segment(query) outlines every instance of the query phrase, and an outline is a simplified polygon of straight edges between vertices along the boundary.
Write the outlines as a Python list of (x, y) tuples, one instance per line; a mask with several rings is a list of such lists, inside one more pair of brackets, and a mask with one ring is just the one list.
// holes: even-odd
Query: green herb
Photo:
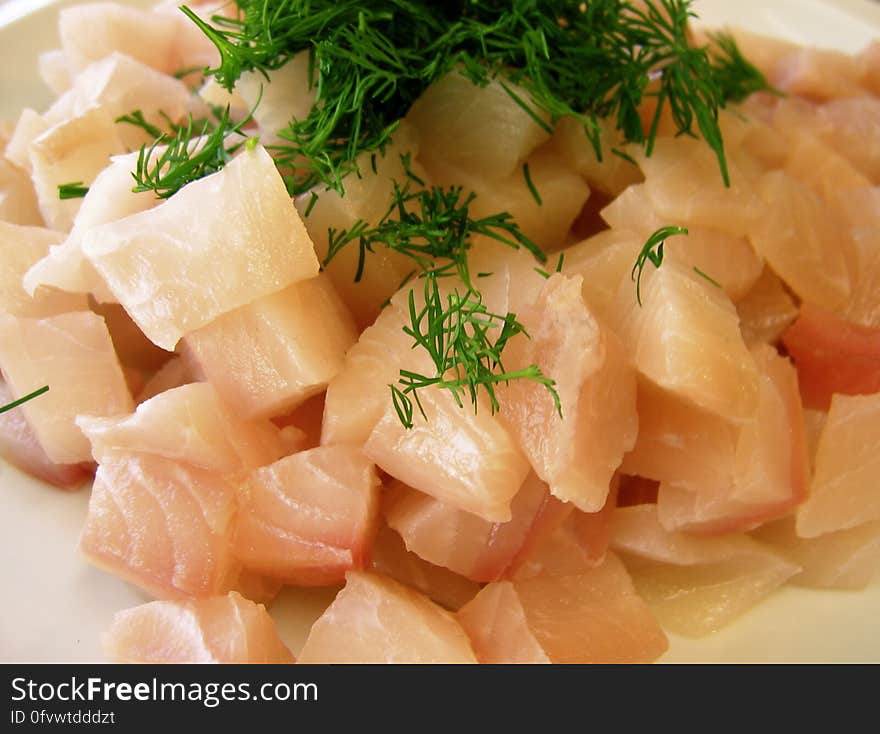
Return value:
[(721, 284), (710, 276), (704, 272), (698, 267), (694, 265), (693, 269), (696, 273), (713, 285), (719, 288), (722, 288)]
[[(564, 260), (564, 253), (560, 253), (555, 270), (556, 273), (561, 273)], [(551, 275), (552, 274), (547, 271), (537, 267), (533, 269), (537, 273), (546, 279), (550, 279)]]
[(83, 185), (82, 180), (65, 184), (59, 184), (58, 187), (59, 199), (63, 200), (79, 198), (83, 198), (89, 192), (89, 187)]
[(361, 280), (367, 253), (372, 253), (378, 245), (396, 251), (412, 259), (422, 272), (432, 271), (441, 275), (456, 273), (466, 285), (471, 286), (467, 263), (467, 254), (473, 237), (479, 235), (491, 238), (515, 249), (524, 247), (542, 262), (547, 259), (541, 249), (522, 233), (508, 212), (504, 212), (480, 219), (471, 218), (469, 208), (476, 196), (473, 192), (465, 196), (461, 187), (413, 188), (423, 183), (410, 171), (408, 154), (401, 158), (408, 178), (403, 185), (393, 181), (392, 203), (376, 225), (371, 226), (361, 219), (345, 230), (329, 230), (329, 247), (323, 266), (327, 266), (343, 248), (356, 241), (359, 246), (359, 255), (355, 281)]
[(0, 407), (0, 413), (4, 413), (21, 405), (49, 391), (49, 386), (46, 385), (20, 398)]
[(201, 66), (196, 66), (182, 69), (178, 71), (173, 74), (174, 78), (181, 80), (193, 73), (199, 73), (204, 72), (205, 68)]
[[(687, 30), (692, 3), (687, 0), (588, 0), (461, 0), (445, 3), (410, 0), (235, 0), (235, 17), (214, 16), (209, 24), (187, 8), (182, 9), (218, 48), (221, 63), (209, 72), (229, 91), (245, 70), (266, 75), (300, 53), (309, 53), (309, 76), (316, 98), (309, 113), (276, 133), (282, 142), (269, 148), (292, 196), (311, 191), (310, 210), (319, 184), (343, 194), (345, 176), (361, 173), (358, 162), (367, 153), (372, 169), (412, 104), (440, 77), (456, 70), (478, 86), (496, 79), (512, 100), (549, 134), (563, 116), (578, 119), (601, 161), (600, 118), (612, 118), (623, 142), (639, 144), (650, 156), (663, 114), (668, 111), (679, 133), (702, 137), (715, 152), (724, 183), (730, 185), (718, 114), (727, 102), (767, 87), (766, 81), (742, 56), (730, 36), (717, 36), (712, 48), (690, 46)], [(468, 214), (472, 199), (459, 188), (426, 187), (410, 173), (403, 184), (395, 183), (389, 210), (374, 226), (360, 220), (344, 231), (330, 231), (326, 265), (345, 247), (356, 242), (360, 252), (354, 280), (361, 280), (367, 255), (381, 245), (411, 257), (424, 284), (424, 305), (417, 308), (411, 291), (409, 336), (432, 356), (436, 375), (404, 373), (391, 389), (395, 407), (404, 425), (411, 425), (419, 388), (436, 384), (451, 390), (460, 404), (467, 393), (475, 406), (479, 387), (486, 391), (495, 410), (494, 384), (512, 379), (535, 379), (545, 384), (560, 407), (554, 384), (534, 365), (518, 373), (505, 373), (500, 354), (509, 338), (523, 330), (513, 315), (488, 314), (470, 278), (466, 254), (473, 234), (491, 236), (514, 247), (526, 246), (544, 263), (546, 259), (519, 230), (506, 212), (475, 221)], [(181, 129), (150, 176), (144, 171), (155, 150), (141, 151), (138, 185), (169, 195), (189, 180), (223, 166), (229, 157), (221, 124), (194, 156)], [(662, 264), (664, 238), (687, 230), (670, 226), (657, 231), (645, 245), (632, 272), (640, 302), (640, 277), (647, 262)], [(440, 297), (439, 277), (458, 274), (465, 292)], [(539, 204), (541, 200), (526, 164), (522, 169), (528, 189)], [(655, 113), (647, 125), (641, 119), (646, 102), (653, 102)], [(191, 159), (205, 154), (204, 167)]]
[[(536, 365), (514, 372), (505, 372), (500, 354), (511, 337), (525, 331), (511, 313), (503, 315), (490, 313), (482, 303), (479, 291), (472, 285), (467, 256), (473, 236), (479, 235), (495, 239), (515, 249), (524, 247), (543, 263), (547, 257), (522, 232), (507, 212), (480, 219), (472, 219), (468, 210), (476, 195), (464, 196), (461, 187), (413, 188), (424, 183), (410, 171), (408, 155), (401, 158), (408, 178), (402, 186), (395, 180), (391, 206), (374, 227), (360, 220), (346, 230), (329, 230), (329, 246), (325, 266), (345, 247), (357, 242), (359, 254), (355, 280), (361, 279), (367, 255), (380, 245), (413, 259), (416, 269), (404, 282), (409, 281), (417, 271), (424, 282), (424, 303), (417, 307), (414, 288), (409, 294), (410, 324), (403, 329), (414, 341), (414, 348), (426, 349), (435, 367), (435, 373), (427, 375), (401, 370), (399, 384), (391, 386), (393, 405), (406, 428), (412, 427), (413, 401), (424, 416), (417, 391), (431, 385), (450, 390), (460, 407), (463, 395), (467, 394), (476, 409), (479, 389), (486, 391), (493, 413), (499, 408), (493, 385), (515, 379), (533, 379), (546, 386), (561, 411), (554, 381), (544, 376)], [(439, 289), (438, 278), (457, 275), (464, 287), (444, 297)], [(494, 341), (491, 335), (498, 328), (501, 334)]]
[(631, 272), (631, 279), (637, 282), (637, 302), (641, 308), (642, 302), (640, 294), (640, 283), (643, 271), (649, 260), (657, 269), (661, 266), (664, 256), (664, 245), (667, 238), (676, 235), (685, 235), (689, 233), (686, 228), (675, 226), (666, 226), (657, 230), (649, 237), (639, 253), (637, 260)]
[(758, 68), (746, 60), (737, 46), (735, 40), (728, 34), (721, 33), (709, 35), (714, 44), (710, 48), (710, 53), (714, 59), (715, 77), (724, 99), (733, 102), (741, 102), (754, 92), (766, 91), (781, 97), (781, 92), (771, 87), (766, 78)]
[(308, 218), (312, 211), (319, 198), (316, 192), (312, 191), (310, 195), (309, 201), (304, 213), (304, 217)]
[[(214, 120), (203, 120), (196, 122), (190, 116), (185, 124), (175, 126), (170, 134), (163, 133), (147, 123), (138, 111), (119, 120), (137, 125), (149, 132), (153, 130), (159, 132), (152, 144), (142, 146), (138, 158), (136, 169), (132, 174), (136, 184), (132, 190), (137, 193), (152, 191), (159, 198), (168, 198), (187, 184), (222, 169), (245, 142), (245, 136), (241, 129), (251, 120), (250, 116), (239, 122), (232, 123), (228, 106), (221, 112), (216, 113)], [(228, 139), (234, 136), (242, 137), (240, 141), (230, 144)]]
[(459, 407), (463, 407), (463, 397), (468, 396), (476, 411), (480, 389), (487, 395), (493, 413), (500, 409), (494, 386), (518, 379), (529, 379), (543, 385), (551, 395), (560, 417), (562, 413), (560, 400), (553, 380), (545, 376), (535, 364), (518, 371), (506, 372), (502, 362), (502, 352), (507, 342), (519, 333), (528, 336), (512, 312), (502, 316), (489, 312), (477, 291), (469, 287), (462, 292), (456, 289), (444, 296), (439, 288), (437, 272), (424, 274), (423, 304), (417, 306), (414, 288), (409, 294), (408, 307), (410, 322), (403, 330), (430, 355), (435, 368), (434, 374), (426, 375), (401, 369), (399, 383), (390, 386), (393, 404), (400, 420), (406, 428), (413, 428), (414, 402), (423, 417), (427, 419), (418, 394), (419, 389), (435, 386), (449, 390)]
[(138, 109), (126, 115), (121, 116), (115, 119), (115, 123), (120, 124), (129, 124), (142, 129), (152, 138), (157, 139), (164, 137), (166, 133), (158, 127), (148, 122), (145, 118), (141, 110)]
[[(612, 117), (626, 142), (638, 143), (651, 152), (663, 111), (668, 108), (680, 134), (701, 135), (716, 153), (724, 182), (730, 183), (717, 114), (729, 99), (736, 100), (768, 85), (758, 71), (742, 57), (730, 36), (716, 36), (714, 50), (690, 46), (686, 27), (693, 14), (689, 0), (653, 0), (638, 4), (624, 0), (513, 0), (509, 2), (467, 0), (445, 3), (408, 0), (376, 0), (370, 4), (348, 0), (235, 0), (240, 13), (233, 19), (215, 15), (210, 25), (186, 8), (182, 9), (217, 46), (222, 62), (209, 72), (229, 90), (244, 71), (270, 72), (304, 50), (310, 54), (317, 100), (309, 114), (278, 133), (287, 143), (272, 150), (278, 162), (292, 167), (286, 183), (294, 195), (321, 183), (342, 192), (344, 177), (358, 170), (356, 159), (363, 152), (384, 150), (400, 119), (429, 85), (454, 68), (480, 86), (497, 77), (513, 100), (549, 132), (560, 118), (570, 116), (579, 120), (601, 158), (598, 118)], [(656, 100), (656, 114), (646, 130), (639, 114), (644, 100)], [(515, 93), (513, 83), (526, 92)]]
[(423, 51), (446, 26), (437, 10), (426, 3), (400, 1), (352, 2), (269, 0), (258, 2), (239, 0), (240, 18), (233, 20), (214, 16), (214, 29), (186, 8), (182, 9), (213, 40), (221, 55), (221, 65), (213, 71), (219, 83), (229, 90), (244, 70), (268, 71), (278, 68), (299, 51), (310, 51), (316, 76), (317, 99), (309, 115), (277, 133), (289, 142), (271, 151), (282, 168), (291, 167), (286, 181), (292, 194), (302, 193), (320, 182), (341, 192), (343, 177), (357, 170), (355, 160), (361, 152), (382, 150), (414, 100), (438, 74), (425, 78)]
[(542, 200), (532, 180), (528, 163), (523, 163), (523, 173), (526, 184), (532, 196), (538, 205), (542, 207)]

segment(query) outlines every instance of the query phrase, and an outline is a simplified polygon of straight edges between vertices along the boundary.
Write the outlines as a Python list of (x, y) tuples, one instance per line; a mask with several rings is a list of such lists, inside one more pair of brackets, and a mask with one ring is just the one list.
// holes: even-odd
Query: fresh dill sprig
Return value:
[(172, 75), (175, 79), (184, 80), (188, 75), (196, 73), (200, 73), (204, 71), (204, 66), (195, 66), (181, 69), (176, 72)]
[[(641, 144), (650, 154), (663, 112), (668, 108), (680, 134), (701, 135), (716, 153), (724, 182), (730, 183), (717, 113), (728, 102), (768, 86), (764, 77), (744, 59), (730, 36), (716, 36), (713, 49), (690, 45), (686, 26), (693, 15), (690, 0), (649, 0), (641, 4), (624, 0), (514, 0), (507, 2), (464, 0), (439, 4), (420, 0), (375, 0), (369, 4), (352, 0), (235, 0), (239, 13), (234, 19), (216, 15), (210, 25), (188, 9), (182, 9), (218, 47), (221, 63), (209, 72), (229, 90), (244, 71), (270, 72), (304, 50), (310, 54), (316, 98), (310, 113), (277, 133), (285, 142), (272, 150), (277, 161), (291, 171), (286, 180), (291, 194), (301, 193), (320, 183), (342, 192), (344, 177), (358, 170), (356, 159), (364, 152), (383, 150), (398, 123), (416, 99), (435, 81), (454, 68), (480, 86), (497, 77), (512, 99), (550, 133), (561, 117), (572, 116), (581, 122), (598, 155), (602, 156), (598, 118), (612, 117), (625, 142)], [(654, 97), (656, 114), (646, 130), (640, 112), (644, 101)], [(517, 84), (526, 94), (513, 91)]]
[[(128, 114), (116, 118), (114, 122), (118, 124), (129, 124), (142, 129), (152, 138), (157, 139), (165, 136), (166, 132), (146, 120), (142, 111), (138, 109)], [(171, 122), (166, 118), (169, 123)]]
[(374, 2), (287, 0), (237, 0), (238, 18), (212, 17), (213, 28), (186, 8), (182, 9), (219, 48), (221, 65), (211, 71), (220, 84), (230, 90), (243, 71), (254, 70), (265, 73), (278, 68), (298, 52), (309, 51), (315, 73), (316, 101), (309, 115), (276, 133), (288, 142), (270, 150), (281, 168), (290, 170), (286, 181), (291, 194), (301, 193), (320, 183), (342, 192), (342, 178), (357, 170), (356, 159), (361, 152), (381, 151), (416, 97), (450, 64), (444, 58), (436, 71), (424, 67), (434, 61), (435, 51), (424, 51), (433, 44), (445, 55), (450, 49), (436, 44), (448, 23), (437, 5), (405, 0), (378, 0)]
[(723, 288), (723, 286), (716, 280), (695, 265), (693, 269), (697, 274), (703, 278), (708, 282), (718, 288)]
[(495, 389), (496, 385), (519, 379), (529, 379), (543, 385), (551, 395), (561, 418), (562, 412), (560, 400), (553, 380), (545, 376), (536, 364), (520, 370), (507, 372), (502, 362), (502, 351), (509, 340), (519, 334), (528, 335), (513, 313), (502, 315), (490, 312), (482, 302), (481, 293), (468, 286), (461, 292), (457, 288), (444, 295), (439, 287), (438, 272), (423, 273), (423, 302), (417, 305), (415, 288), (409, 292), (408, 301), (409, 324), (403, 330), (430, 356), (435, 368), (434, 374), (428, 375), (401, 369), (399, 383), (390, 385), (394, 407), (402, 424), (408, 429), (413, 427), (414, 405), (425, 419), (427, 418), (417, 391), (433, 386), (449, 390), (459, 407), (463, 407), (465, 395), (477, 410), (480, 389), (487, 395), (492, 413), (500, 408)]
[(539, 193), (531, 177), (530, 171), (528, 163), (524, 163), (522, 169), (526, 185), (536, 203), (541, 207), (543, 203)]
[(49, 391), (49, 386), (46, 385), (22, 397), (8, 403), (6, 405), (0, 406), (0, 414), (4, 413), (17, 407)]
[(655, 231), (647, 240), (641, 250), (631, 272), (631, 279), (636, 282), (637, 302), (641, 308), (642, 304), (640, 292), (640, 283), (643, 271), (649, 261), (657, 268), (661, 267), (664, 257), (664, 246), (667, 238), (677, 235), (688, 235), (687, 228), (676, 226), (665, 226)]
[(423, 187), (423, 183), (410, 171), (410, 155), (400, 156), (407, 176), (403, 185), (394, 180), (391, 205), (374, 226), (358, 219), (350, 228), (341, 230), (329, 229), (329, 249), (322, 265), (327, 266), (343, 248), (357, 241), (359, 255), (355, 281), (361, 281), (367, 253), (372, 253), (378, 245), (398, 252), (412, 259), (421, 272), (434, 272), (440, 275), (457, 274), (466, 285), (471, 286), (466, 256), (474, 236), (484, 236), (500, 242), (514, 249), (525, 248), (543, 263), (547, 258), (537, 245), (524, 235), (509, 213), (504, 212), (478, 219), (470, 217), (470, 206), (476, 197), (474, 193), (464, 195), (462, 187)]
[[(357, 160), (368, 153), (372, 168), (410, 107), (434, 81), (455, 70), (481, 87), (497, 79), (510, 98), (550, 134), (563, 116), (578, 119), (601, 161), (600, 118), (612, 118), (623, 142), (639, 144), (649, 156), (667, 110), (679, 133), (702, 137), (715, 152), (723, 180), (730, 183), (718, 116), (726, 103), (768, 86), (759, 72), (742, 57), (731, 37), (716, 37), (713, 48), (690, 46), (688, 31), (692, 3), (688, 0), (509, 0), (459, 0), (447, 3), (407, 0), (234, 0), (238, 12), (204, 21), (186, 7), (182, 9), (219, 49), (220, 64), (207, 72), (229, 91), (245, 70), (267, 75), (301, 52), (309, 53), (309, 76), (316, 98), (308, 114), (275, 133), (282, 142), (269, 148), (292, 195), (314, 191), (320, 185), (344, 194), (344, 177), (361, 173)], [(402, 422), (411, 425), (419, 388), (437, 384), (452, 390), (459, 404), (467, 393), (475, 404), (479, 386), (485, 388), (495, 409), (494, 384), (523, 377), (542, 381), (557, 399), (554, 384), (534, 365), (521, 372), (505, 373), (500, 357), (507, 340), (523, 330), (513, 315), (488, 314), (468, 273), (467, 252), (473, 234), (490, 235), (515, 247), (529, 244), (506, 212), (478, 221), (468, 217), (472, 197), (464, 197), (461, 188), (413, 187), (412, 178), (394, 187), (391, 205), (376, 226), (359, 221), (346, 230), (330, 232), (326, 265), (344, 246), (358, 242), (359, 259), (355, 280), (361, 278), (367, 254), (380, 245), (410, 256), (425, 284), (423, 308), (416, 308), (411, 290), (409, 335), (432, 355), (436, 375), (403, 373), (391, 392)], [(662, 263), (664, 238), (685, 231), (674, 227), (659, 229), (645, 245), (632, 272), (640, 302), (640, 277), (647, 262)], [(158, 162), (171, 184), (190, 163), (190, 147), (180, 138)], [(459, 275), (465, 292), (440, 297), (438, 277)], [(224, 136), (213, 142), (214, 154), (205, 172), (228, 161)], [(541, 199), (524, 165), (525, 182), (537, 202)], [(646, 102), (653, 102), (654, 115), (646, 125), (642, 118)], [(156, 180), (141, 176), (154, 191)], [(493, 342), (489, 335), (499, 328), (500, 336)], [(153, 157), (141, 151), (142, 164)]]
[[(562, 414), (554, 381), (543, 375), (536, 364), (515, 372), (505, 372), (500, 354), (511, 337), (525, 331), (511, 312), (504, 315), (489, 312), (483, 303), (481, 294), (472, 284), (468, 262), (468, 253), (474, 236), (489, 237), (514, 249), (525, 248), (543, 263), (547, 257), (520, 229), (509, 213), (505, 212), (479, 219), (470, 217), (469, 208), (476, 196), (473, 192), (464, 197), (462, 187), (428, 187), (411, 172), (409, 155), (401, 158), (407, 178), (403, 185), (394, 180), (392, 203), (375, 226), (359, 220), (347, 230), (329, 230), (329, 245), (325, 266), (345, 247), (357, 243), (359, 254), (355, 280), (361, 279), (367, 255), (380, 246), (396, 251), (412, 259), (417, 269), (403, 283), (417, 273), (424, 281), (423, 304), (416, 305), (415, 288), (410, 289), (408, 309), (411, 323), (403, 331), (414, 340), (413, 347), (424, 349), (431, 358), (436, 371), (429, 376), (401, 369), (398, 384), (390, 386), (395, 409), (404, 426), (411, 428), (415, 404), (424, 417), (418, 394), (420, 389), (434, 385), (450, 390), (459, 406), (463, 406), (463, 396), (468, 395), (476, 410), (479, 389), (486, 391), (493, 413), (499, 408), (494, 385), (516, 379), (532, 379), (546, 386)], [(438, 279), (458, 275), (463, 288), (445, 296), (441, 294)], [(492, 333), (500, 329), (499, 336), (493, 340)]]
[[(225, 109), (221, 106), (209, 105), (213, 118), (202, 118), (194, 119), (190, 117), (183, 123), (176, 123), (161, 109), (158, 113), (165, 123), (165, 129), (161, 128), (147, 120), (141, 110), (135, 110), (128, 114), (116, 118), (114, 122), (118, 124), (129, 124), (140, 128), (155, 140), (159, 138), (185, 134), (187, 130), (193, 131), (200, 130), (207, 125), (212, 130), (218, 125), (224, 115)], [(243, 125), (250, 120), (246, 120), (239, 124)]]
[(85, 186), (82, 181), (72, 182), (58, 185), (59, 200), (63, 200), (79, 198), (83, 198), (89, 192), (89, 187)]
[[(564, 261), (564, 252), (559, 254), (559, 257), (555, 269), (555, 273), (561, 273)], [(543, 278), (548, 279), (551, 277), (551, 273), (543, 269), (535, 267), (535, 272), (542, 276)]]
[(709, 34), (713, 44), (709, 49), (715, 71), (715, 77), (725, 100), (732, 102), (742, 102), (751, 94), (762, 91), (766, 91), (776, 95), (783, 95), (780, 91), (769, 85), (768, 81), (761, 71), (744, 57), (732, 36), (724, 33)]
[[(242, 128), (251, 120), (249, 116), (235, 124), (230, 118), (230, 111), (228, 106), (220, 112), (215, 111), (215, 119), (194, 121), (191, 115), (186, 123), (172, 126), (172, 132), (165, 133), (146, 122), (138, 110), (117, 120), (140, 126), (149, 133), (158, 132), (152, 144), (142, 146), (138, 156), (136, 168), (132, 175), (136, 183), (132, 190), (136, 193), (153, 191), (158, 198), (169, 198), (185, 185), (222, 169), (247, 140)], [(241, 136), (241, 140), (231, 144), (227, 141), (234, 136)]]

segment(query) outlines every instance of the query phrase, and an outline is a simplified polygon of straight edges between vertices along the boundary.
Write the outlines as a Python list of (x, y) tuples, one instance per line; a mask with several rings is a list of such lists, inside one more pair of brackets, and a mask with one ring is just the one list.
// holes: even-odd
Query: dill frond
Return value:
[(526, 185), (535, 201), (540, 206), (544, 205), (539, 193), (531, 177), (530, 171), (528, 163), (524, 163), (522, 169), (524, 178)]
[(677, 226), (667, 226), (658, 229), (647, 239), (639, 254), (631, 272), (631, 279), (636, 282), (637, 305), (642, 306), (640, 291), (640, 283), (643, 271), (649, 261), (657, 268), (661, 267), (664, 257), (664, 246), (667, 238), (677, 235), (688, 235), (688, 229)]
[[(158, 198), (169, 198), (185, 185), (222, 169), (247, 140), (242, 128), (251, 120), (250, 116), (239, 122), (232, 123), (228, 106), (220, 112), (215, 112), (214, 120), (205, 119), (195, 122), (191, 115), (185, 124), (172, 126), (172, 133), (165, 133), (146, 122), (138, 111), (116, 120), (140, 126), (149, 133), (158, 132), (153, 143), (142, 147), (139, 153), (136, 168), (132, 175), (136, 184), (132, 190), (136, 193), (153, 191)], [(242, 140), (229, 144), (229, 139), (238, 135)]]
[[(376, 225), (371, 226), (360, 219), (347, 230), (330, 230), (328, 253), (324, 261), (325, 267), (346, 246), (358, 244), (359, 254), (355, 281), (361, 280), (367, 256), (379, 247), (391, 249), (410, 258), (416, 267), (415, 274), (424, 281), (423, 302), (416, 306), (416, 287), (408, 292), (410, 324), (403, 331), (413, 339), (413, 347), (424, 349), (431, 358), (436, 371), (429, 376), (401, 369), (399, 383), (390, 386), (393, 404), (400, 420), (408, 428), (412, 427), (415, 407), (424, 415), (418, 394), (419, 390), (434, 385), (450, 391), (461, 408), (466, 395), (476, 410), (480, 389), (487, 393), (493, 413), (498, 409), (494, 385), (517, 379), (532, 379), (546, 386), (561, 411), (553, 380), (544, 376), (535, 364), (516, 372), (505, 372), (500, 355), (510, 338), (525, 331), (513, 314), (491, 314), (482, 302), (482, 296), (472, 283), (468, 261), (472, 238), (478, 235), (492, 238), (514, 249), (525, 248), (540, 262), (546, 262), (546, 255), (523, 234), (509, 213), (505, 212), (479, 219), (472, 218), (468, 212), (476, 194), (464, 195), (461, 187), (425, 187), (410, 171), (408, 156), (401, 156), (408, 179), (403, 184), (393, 182), (392, 204)], [(456, 275), (464, 288), (445, 296), (441, 294), (438, 279)]]
[[(346, 176), (360, 174), (358, 159), (366, 153), (374, 168), (402, 119), (428, 87), (448, 72), (460, 73), (477, 86), (497, 80), (508, 96), (550, 134), (564, 116), (577, 119), (601, 161), (600, 119), (611, 118), (624, 143), (635, 143), (651, 155), (663, 114), (668, 112), (679, 133), (702, 138), (715, 153), (722, 179), (729, 186), (729, 174), (718, 116), (726, 104), (768, 87), (766, 80), (741, 54), (730, 36), (716, 36), (709, 47), (692, 46), (687, 29), (693, 14), (690, 0), (508, 0), (459, 0), (440, 4), (421, 0), (234, 0), (237, 13), (204, 21), (184, 6), (183, 10), (217, 47), (221, 63), (207, 72), (229, 91), (246, 70), (267, 75), (301, 52), (307, 52), (315, 100), (308, 114), (274, 133), (282, 141), (269, 147), (292, 196), (311, 191), (310, 209), (321, 186), (344, 195)], [(377, 247), (392, 248), (415, 261), (413, 276), (424, 279), (424, 303), (417, 308), (410, 291), (410, 323), (406, 333), (433, 357), (436, 375), (404, 373), (391, 389), (394, 405), (403, 423), (411, 426), (420, 388), (435, 384), (452, 391), (459, 405), (467, 394), (475, 405), (479, 389), (487, 392), (493, 411), (497, 406), (493, 385), (512, 379), (534, 379), (545, 385), (559, 405), (554, 385), (535, 365), (514, 374), (504, 371), (500, 353), (511, 336), (524, 331), (513, 315), (488, 314), (470, 277), (466, 255), (473, 235), (490, 236), (513, 247), (527, 247), (542, 264), (547, 258), (522, 233), (506, 211), (477, 221), (468, 214), (473, 195), (465, 196), (461, 188), (426, 187), (412, 176), (395, 185), (388, 211), (375, 226), (359, 220), (346, 230), (330, 232), (326, 265), (345, 247), (355, 243), (360, 251), (355, 279), (360, 281), (367, 257)], [(241, 124), (231, 125), (227, 111), (215, 125), (194, 126), (192, 121), (140, 151), (135, 188), (168, 197), (186, 183), (221, 168), (241, 143), (227, 147), (229, 135), (241, 134)], [(660, 267), (665, 238), (687, 230), (668, 226), (651, 235), (631, 272), (640, 305), (640, 277), (648, 261)], [(457, 274), (464, 290), (442, 297), (436, 281)], [(542, 202), (526, 166), (522, 167), (526, 184), (538, 204)], [(646, 123), (642, 116), (646, 102), (653, 102), (654, 116)]]
[(65, 200), (85, 197), (89, 190), (89, 187), (85, 186), (82, 181), (77, 181), (64, 184), (59, 184), (57, 187), (60, 200)]
[(127, 124), (138, 127), (146, 132), (151, 137), (155, 139), (161, 138), (166, 134), (165, 131), (147, 121), (142, 111), (138, 109), (128, 114), (116, 118), (114, 122), (118, 124)]
[(693, 268), (694, 272), (711, 284), (718, 288), (723, 288), (723, 286), (716, 280), (695, 265)]
[[(717, 36), (714, 48), (690, 46), (687, 30), (692, 13), (690, 0), (652, 0), (638, 4), (624, 0), (513, 0), (509, 2), (462, 0), (442, 4), (404, 0), (376, 0), (370, 4), (346, 0), (237, 0), (238, 16), (232, 19), (216, 15), (209, 24), (183, 9), (217, 46), (222, 62), (210, 72), (229, 90), (244, 71), (269, 72), (304, 50), (310, 53), (317, 99), (309, 114), (277, 133), (285, 142), (271, 151), (280, 164), (292, 169), (286, 184), (293, 195), (321, 184), (342, 192), (344, 177), (358, 171), (356, 160), (362, 152), (383, 151), (399, 121), (429, 85), (454, 68), (480, 86), (497, 77), (511, 98), (549, 132), (563, 116), (578, 119), (601, 159), (598, 118), (612, 117), (625, 140), (652, 150), (662, 112), (668, 108), (680, 134), (701, 135), (716, 154), (724, 183), (730, 183), (717, 113), (730, 100), (740, 100), (752, 92), (768, 88), (765, 78), (743, 58), (731, 36)], [(639, 113), (644, 100), (656, 98), (656, 115), (646, 130)], [(525, 97), (513, 91), (513, 84), (526, 91)]]
[(543, 375), (539, 367), (534, 364), (518, 371), (506, 371), (502, 361), (502, 353), (507, 342), (518, 334), (528, 335), (513, 313), (497, 314), (488, 311), (479, 292), (470, 287), (444, 294), (439, 287), (437, 272), (423, 273), (423, 290), (421, 302), (416, 301), (416, 288), (409, 292), (408, 303), (409, 323), (403, 331), (414, 340), (414, 344), (428, 352), (435, 369), (434, 374), (426, 375), (402, 369), (397, 385), (389, 385), (394, 407), (402, 424), (407, 428), (412, 428), (415, 407), (427, 419), (418, 394), (419, 390), (433, 386), (449, 390), (458, 406), (463, 408), (466, 397), (476, 410), (481, 390), (488, 398), (493, 414), (500, 408), (495, 389), (496, 385), (520, 379), (528, 379), (539, 383), (548, 390), (561, 417), (561, 403), (553, 380)]
[(462, 187), (425, 187), (410, 171), (408, 154), (402, 158), (407, 177), (403, 185), (394, 180), (392, 200), (387, 210), (374, 226), (358, 219), (349, 229), (329, 231), (329, 247), (323, 265), (327, 266), (345, 246), (357, 243), (359, 256), (355, 282), (361, 279), (366, 256), (379, 246), (396, 251), (412, 259), (421, 272), (434, 272), (440, 275), (456, 273), (465, 284), (471, 285), (466, 256), (474, 236), (489, 237), (514, 249), (525, 248), (541, 262), (546, 262), (546, 257), (539, 247), (523, 234), (509, 213), (503, 212), (479, 219), (470, 217), (470, 206), (476, 196), (473, 192), (465, 196)]
[(0, 414), (4, 413), (17, 407), (49, 391), (49, 386), (46, 385), (20, 398), (10, 402), (0, 407)]

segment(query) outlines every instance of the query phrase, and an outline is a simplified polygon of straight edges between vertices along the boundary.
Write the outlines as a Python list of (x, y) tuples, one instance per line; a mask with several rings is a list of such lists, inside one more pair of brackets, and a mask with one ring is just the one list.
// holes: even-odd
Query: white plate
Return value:
[[(0, 491), (4, 502), (0, 511), (0, 591), (3, 611), (0, 623), (0, 661), (102, 661), (100, 637), (116, 611), (143, 602), (147, 597), (123, 582), (88, 566), (76, 549), (89, 493), (67, 494), (40, 484), (0, 461)], [(717, 634), (697, 641), (673, 636), (665, 661), (880, 662), (880, 577), (867, 590), (859, 592), (817, 592), (787, 587)], [(855, 52), (880, 34), (880, 5), (866, 0), (697, 0), (695, 7), (708, 25), (736, 24), (797, 41)], [(0, 0), (0, 117), (13, 118), (25, 104), (41, 110), (51, 100), (34, 69), (38, 52), (58, 46), (54, 20), (58, 7), (73, 3), (32, 0)], [(288, 592), (271, 607), (287, 642), (297, 652), (311, 623), (333, 596), (325, 590)], [(143, 0), (130, 4), (147, 5)]]

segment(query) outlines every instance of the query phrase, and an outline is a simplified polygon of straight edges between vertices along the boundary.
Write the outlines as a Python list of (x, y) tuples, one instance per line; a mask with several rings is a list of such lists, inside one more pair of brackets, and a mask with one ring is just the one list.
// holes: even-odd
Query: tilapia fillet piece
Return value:
[(215, 596), (195, 601), (156, 601), (117, 613), (103, 640), (105, 650), (113, 662), (128, 663), (294, 663), (294, 657), (279, 637), (272, 619), (262, 604), (256, 604), (233, 591), (224, 596)]
[(105, 457), (96, 474), (85, 527), (80, 540), (80, 548), (93, 563), (161, 598), (198, 598), (225, 592), (232, 586), (239, 570), (231, 555), (231, 536), (236, 504), (237, 483), (221, 474), (159, 457), (132, 453), (116, 453)]

